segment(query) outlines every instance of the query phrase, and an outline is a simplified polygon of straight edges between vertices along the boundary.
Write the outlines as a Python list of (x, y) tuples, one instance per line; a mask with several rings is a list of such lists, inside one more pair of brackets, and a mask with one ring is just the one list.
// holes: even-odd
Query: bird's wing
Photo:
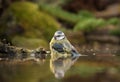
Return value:
[(76, 57), (80, 56), (79, 52), (72, 46), (70, 42), (68, 42), (64, 44), (64, 46), (67, 52), (68, 52), (73, 56), (71, 57)]
[(72, 60), (76, 59), (80, 56), (82, 55), (80, 54), (79, 53), (72, 45), (71, 53), (72, 55)]
[(54, 43), (52, 46), (52, 48), (58, 52), (64, 52), (64, 48), (63, 44), (59, 43)]
[(71, 53), (72, 54), (76, 56), (80, 56), (79, 52), (72, 46)]
[(52, 49), (53, 49), (60, 53), (65, 52), (69, 53), (69, 55), (70, 53), (73, 58), (77, 57), (81, 56), (80, 55), (77, 50), (73, 47), (69, 41), (67, 41), (63, 43), (55, 43), (52, 45)]

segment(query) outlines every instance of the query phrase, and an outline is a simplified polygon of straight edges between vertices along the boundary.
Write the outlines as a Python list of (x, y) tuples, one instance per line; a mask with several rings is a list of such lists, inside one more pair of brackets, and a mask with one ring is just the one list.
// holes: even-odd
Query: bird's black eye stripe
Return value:
[(58, 35), (55, 37), (61, 37), (65, 35), (63, 35)]
[(60, 37), (62, 35), (57, 35), (57, 37)]

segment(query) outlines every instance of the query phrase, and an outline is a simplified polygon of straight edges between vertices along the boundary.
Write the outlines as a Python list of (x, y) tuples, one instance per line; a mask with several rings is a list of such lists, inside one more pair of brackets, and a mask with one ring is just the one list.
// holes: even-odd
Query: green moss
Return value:
[(108, 23), (111, 24), (116, 25), (120, 23), (120, 19), (116, 18), (110, 18), (112, 19), (108, 20)]
[(85, 10), (81, 10), (78, 14), (78, 16), (81, 16), (85, 18), (95, 18), (93, 14), (90, 12)]
[(78, 30), (87, 31), (91, 31), (96, 29), (100, 27), (105, 27), (107, 25), (116, 25), (120, 23), (118, 22), (120, 22), (118, 18), (112, 18), (105, 20), (101, 18), (97, 18), (93, 15), (94, 14), (88, 11), (82, 10), (77, 14), (68, 12), (59, 7), (55, 7), (47, 4), (42, 4), (41, 6), (40, 4), (40, 9), (41, 9), (46, 12), (57, 18), (69, 23), (73, 23), (71, 24), (75, 25), (74, 28), (75, 31), (80, 31)]
[(89, 31), (93, 30), (98, 27), (102, 27), (102, 26), (106, 25), (106, 24), (105, 20), (101, 19), (91, 18), (87, 18), (89, 19), (85, 19), (80, 21), (75, 25), (74, 29), (75, 31), (80, 30), (85, 31)]
[(36, 38), (29, 38), (17, 36), (13, 38), (12, 41), (13, 45), (17, 45), (16, 46), (25, 48), (34, 49), (40, 47), (48, 48), (48, 44), (45, 40)]
[(112, 18), (107, 22), (110, 24), (117, 25), (117, 27), (109, 31), (110, 33), (111, 34), (116, 36), (120, 36), (120, 19), (116, 18)]
[[(2, 23), (2, 27), (5, 28), (4, 31), (8, 31), (13, 28), (17, 28), (15, 27), (18, 26), (18, 25), (22, 27), (24, 30), (24, 31), (23, 35), (29, 37), (45, 38), (46, 40), (50, 40), (53, 35), (53, 34), (60, 26), (58, 22), (56, 22), (56, 20), (51, 16), (44, 12), (40, 10), (39, 10), (37, 5), (29, 2), (16, 2), (12, 4), (11, 5), (6, 11), (4, 14), (4, 17), (3, 15), (2, 19), (4, 22)], [(11, 14), (14, 19), (15, 24), (14, 26), (10, 25), (8, 28), (7, 24), (9, 23), (8, 19), (10, 15)]]
[(42, 4), (44, 5), (40, 5), (40, 9), (41, 9), (46, 12), (50, 14), (51, 14), (51, 15), (63, 20), (68, 22), (75, 23), (79, 20), (79, 18), (76, 14), (72, 13), (70, 13), (64, 10), (59, 7), (57, 7), (51, 6), (47, 4)]

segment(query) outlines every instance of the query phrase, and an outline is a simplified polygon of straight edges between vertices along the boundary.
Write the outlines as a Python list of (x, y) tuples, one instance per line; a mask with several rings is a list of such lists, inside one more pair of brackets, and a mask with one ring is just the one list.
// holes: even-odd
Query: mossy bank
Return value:
[[(3, 14), (1, 18), (2, 22), (1, 20), (0, 27), (1, 27), (0, 30), (0, 34), (7, 36), (7, 38), (13, 39), (16, 36), (25, 36), (23, 37), (28, 38), (32, 39), (32, 37), (35, 41), (36, 38), (37, 40), (39, 39), (46, 40), (44, 41), (49, 42), (52, 37), (54, 32), (60, 28), (60, 24), (54, 19), (55, 18), (51, 16), (44, 12), (39, 9), (38, 5), (30, 2), (16, 2), (12, 4), (11, 5)], [(31, 43), (33, 43), (35, 42), (32, 40), (33, 42), (29, 42)], [(20, 43), (20, 40), (18, 40), (19, 42), (17, 43)], [(23, 40), (22, 45), (24, 42)], [(42, 45), (41, 43), (40, 45)]]

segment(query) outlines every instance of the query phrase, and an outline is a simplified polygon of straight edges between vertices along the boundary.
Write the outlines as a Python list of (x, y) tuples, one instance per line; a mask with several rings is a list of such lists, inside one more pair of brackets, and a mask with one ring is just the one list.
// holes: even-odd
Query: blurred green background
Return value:
[(14, 46), (31, 49), (35, 49), (39, 47), (42, 47), (48, 50), (49, 50), (49, 43), (55, 31), (60, 30), (62, 30), (70, 41), (77, 49), (81, 54), (86, 54), (90, 56), (86, 57), (81, 57), (68, 71), (63, 79), (59, 80), (58, 81), (50, 71), (49, 66), (49, 60), (47, 59), (45, 63), (40, 65), (33, 62), (15, 63), (4, 62), (0, 61), (0, 82), (74, 82), (80, 82), (78, 81), (85, 82), (120, 82), (120, 37), (120, 0), (0, 0), (0, 40), (5, 39), (9, 42)]

